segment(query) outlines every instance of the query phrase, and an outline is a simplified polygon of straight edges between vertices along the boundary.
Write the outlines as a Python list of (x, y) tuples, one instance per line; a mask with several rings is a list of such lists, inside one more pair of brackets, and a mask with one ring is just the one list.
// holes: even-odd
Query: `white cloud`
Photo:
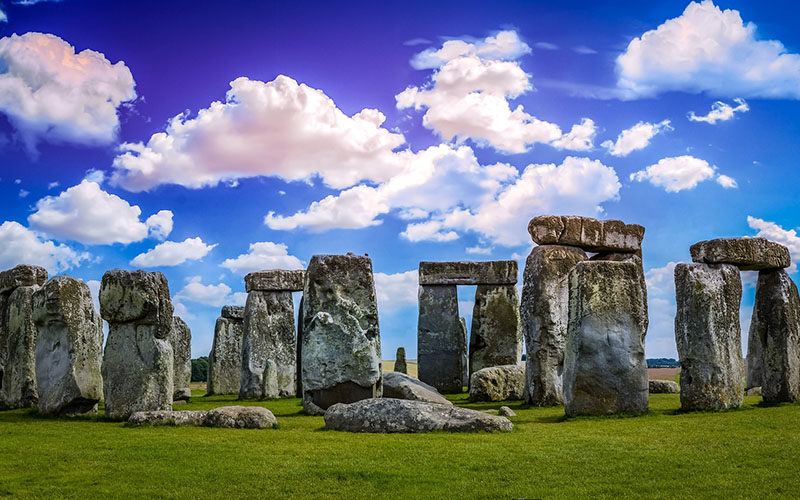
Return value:
[(488, 255), (492, 253), (492, 248), (488, 248), (477, 246), (473, 247), (469, 247), (465, 249), (468, 254), (487, 255)]
[(630, 42), (626, 51), (617, 58), (618, 86), (630, 98), (647, 97), (670, 91), (706, 92), (712, 95), (800, 99), (800, 55), (789, 52), (779, 40), (757, 40), (755, 23), (744, 23), (737, 10), (721, 10), (710, 0), (699, 3), (691, 2), (681, 16), (666, 21), (656, 29), (647, 32)]
[(444, 226), (443, 222), (436, 220), (432, 220), (424, 222), (408, 224), (404, 232), (400, 232), (400, 236), (412, 242), (425, 241), (432, 241), (443, 242), (452, 241), (459, 238), (459, 234), (451, 230), (444, 230)]
[(0, 22), (8, 22), (8, 18), (4, 11), (1, 8), (0, 10)]
[(646, 282), (648, 294), (653, 295), (662, 295), (667, 296), (674, 295), (675, 291), (674, 282), (674, 270), (677, 263), (671, 261), (664, 266), (659, 268), (652, 268), (645, 273)]
[(730, 105), (721, 101), (718, 101), (713, 104), (710, 112), (704, 116), (698, 116), (693, 111), (689, 112), (687, 116), (690, 121), (705, 122), (713, 125), (718, 121), (725, 121), (731, 119), (736, 112), (745, 112), (749, 111), (749, 107), (745, 100), (737, 97), (734, 101), (737, 105), (735, 108)]
[(405, 307), (417, 305), (418, 299), (418, 270), (407, 271), (407, 272), (392, 274), (388, 274), (377, 272), (374, 275), (377, 299), (380, 311), (395, 310)]
[(55, 143), (107, 144), (115, 140), (119, 124), (117, 109), (121, 104), (135, 98), (134, 81), (129, 68), (121, 61), (113, 64), (101, 53), (88, 49), (76, 54), (74, 47), (55, 35), (31, 32), (20, 35), (13, 35), (0, 39), (0, 64), (7, 70), (0, 74), (0, 112), (6, 114), (30, 151), (35, 151), (36, 142), (43, 139)]
[(204, 285), (200, 276), (189, 277), (187, 285), (175, 295), (174, 299), (180, 302), (189, 301), (199, 303), (210, 306), (220, 307), (229, 303), (228, 299), (231, 293), (231, 289), (228, 285), (221, 283), (214, 285)]
[(583, 118), (580, 124), (575, 124), (568, 134), (562, 135), (562, 137), (552, 142), (553, 146), (559, 149), (567, 149), (575, 151), (584, 151), (593, 149), (593, 140), (596, 134), (596, 127), (594, 121), (588, 118)]
[(20, 189), (18, 195), (20, 198), (24, 198), (28, 196), (30, 193), (30, 192), (24, 189)]
[(581, 55), (591, 55), (599, 53), (596, 50), (586, 46), (578, 46), (573, 48), (573, 51)]
[(57, 187), (61, 184), (57, 181), (49, 182), (47, 187), (49, 190)]
[(220, 182), (255, 176), (275, 176), (288, 180), (306, 180), (318, 174), (328, 186), (341, 189), (366, 179), (378, 182), (388, 179), (398, 166), (398, 159), (393, 150), (404, 143), (404, 137), (381, 127), (386, 117), (375, 109), (365, 109), (348, 118), (324, 93), (282, 75), (267, 83), (242, 77), (233, 81), (224, 102), (214, 102), (207, 108), (200, 110), (194, 119), (182, 113), (169, 121), (166, 131), (154, 134), (147, 143), (125, 143), (113, 163), (115, 169), (110, 182), (132, 191), (148, 190), (160, 184), (171, 183), (193, 188), (215, 185)]
[(152, 249), (144, 253), (138, 255), (131, 261), (131, 265), (148, 268), (152, 267), (167, 266), (174, 266), (182, 264), (188, 260), (199, 260), (206, 256), (217, 244), (208, 245), (203, 242), (201, 238), (198, 237), (194, 238), (188, 238), (181, 242), (167, 241), (159, 244)]
[(100, 313), (99, 294), (100, 289), (101, 285), (101, 281), (95, 280), (87, 280), (86, 283), (90, 290), (91, 295), (95, 310), (98, 314)]
[(221, 265), (237, 275), (244, 275), (250, 272), (262, 270), (274, 269), (295, 270), (304, 268), (303, 263), (296, 257), (288, 254), (287, 245), (270, 242), (257, 242), (249, 245), (249, 253), (240, 255), (233, 259), (226, 259)]
[(114, 195), (103, 191), (97, 183), (84, 180), (79, 184), (69, 188), (56, 196), (48, 196), (39, 200), (36, 204), (36, 211), (27, 218), (31, 226), (56, 237), (88, 244), (104, 244), (121, 243), (126, 244), (146, 239), (150, 230), (159, 236), (168, 234), (166, 220), (169, 219), (171, 230), (171, 211), (161, 211), (156, 218), (144, 223), (140, 221), (141, 209)]
[(531, 52), (531, 48), (521, 40), (515, 31), (501, 31), (494, 36), (490, 36), (482, 40), (471, 42), (457, 39), (446, 41), (440, 49), (429, 48), (415, 55), (409, 64), (416, 69), (433, 69), (438, 68), (455, 59), (467, 56), (474, 56), (486, 60), (514, 60)]
[(163, 240), (171, 233), (173, 226), (173, 213), (168, 210), (161, 210), (155, 214), (148, 217), (145, 223), (148, 229), (148, 235), (153, 238)]
[(105, 180), (105, 175), (104, 171), (95, 169), (89, 169), (83, 179), (99, 184), (103, 184)]
[[(694, 188), (698, 183), (713, 177), (716, 170), (707, 161), (688, 155), (666, 158), (662, 159), (656, 164), (649, 166), (645, 169), (631, 174), (629, 180), (648, 181), (655, 186), (664, 187), (667, 192), (676, 192), (686, 189)], [(725, 187), (735, 187), (735, 181), (729, 177), (724, 178), (733, 181), (734, 186), (725, 186), (726, 179), (718, 182)]]
[(716, 182), (722, 186), (722, 187), (727, 189), (732, 188), (737, 188), (738, 184), (735, 179), (726, 175), (720, 174), (716, 177)]
[(795, 229), (786, 230), (778, 224), (750, 216), (747, 217), (748, 224), (751, 228), (759, 232), (755, 235), (787, 246), (790, 252), (792, 260), (792, 264), (788, 271), (792, 272), (796, 272), (797, 268), (797, 263), (800, 258), (800, 238)]
[(619, 135), (615, 142), (608, 140), (603, 142), (601, 146), (607, 149), (612, 156), (625, 157), (633, 151), (642, 149), (648, 146), (652, 138), (656, 135), (673, 129), (670, 125), (670, 120), (665, 120), (659, 123), (654, 123), (640, 122), (628, 129), (623, 130)]
[(556, 45), (548, 42), (536, 42), (535, 44), (534, 42), (534, 47), (544, 50), (557, 50), (560, 48)]
[(14, 221), (5, 221), (0, 227), (0, 269), (7, 269), (20, 264), (38, 265), (46, 268), (49, 273), (55, 274), (77, 266), (90, 258), (88, 253), (79, 253), (65, 245), (41, 239), (37, 234)]

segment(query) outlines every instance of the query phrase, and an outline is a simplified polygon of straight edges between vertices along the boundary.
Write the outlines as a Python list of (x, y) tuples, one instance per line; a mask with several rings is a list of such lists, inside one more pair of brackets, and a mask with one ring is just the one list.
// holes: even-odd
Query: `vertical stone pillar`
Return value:
[(463, 346), (464, 346), (461, 357), (462, 371), (462, 388), (470, 385), (469, 358), (468, 345), (469, 347), (469, 333), (466, 322), (465, 317), (459, 317), (460, 326), (463, 338)]
[(467, 353), (467, 345), (458, 310), (457, 289), (455, 285), (421, 285), (419, 289), (418, 344), (418, 379), (445, 393), (461, 392), (463, 387), (464, 363)]
[(220, 317), (216, 320), (212, 349), (209, 355), (209, 361), (207, 391), (207, 395), (222, 394), (238, 394), (241, 386), (242, 366), (242, 348), (244, 307), (234, 306), (223, 306)]
[(393, 371), (405, 374), (407, 374), (406, 352), (404, 347), (398, 347), (396, 353), (396, 357)]
[(173, 401), (188, 401), (191, 396), (190, 381), (191, 383), (191, 331), (186, 323), (179, 316), (174, 316), (170, 339), (173, 350), (173, 374), (174, 376)]
[(296, 326), (297, 330), (296, 353), (296, 398), (303, 398), (302, 379), (302, 350), (303, 328), (303, 311), (304, 303), (302, 295), (301, 296), (298, 310)]
[(494, 366), (513, 365), (520, 363), (522, 351), (522, 333), (520, 321), (519, 301), (516, 285), (478, 285), (475, 297), (469, 346), (469, 375), (481, 369)]

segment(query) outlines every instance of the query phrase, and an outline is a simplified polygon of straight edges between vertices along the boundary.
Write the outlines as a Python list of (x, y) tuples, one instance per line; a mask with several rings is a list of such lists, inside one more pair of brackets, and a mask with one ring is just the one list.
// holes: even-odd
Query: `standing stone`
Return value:
[(405, 348), (403, 347), (398, 347), (396, 353), (396, 357), (394, 367), (394, 371), (400, 373), (407, 374), (407, 368)]
[(303, 313), (303, 308), (304, 302), (301, 294), (297, 316), (296, 329), (297, 327), (296, 356), (296, 398), (302, 398), (303, 394), (302, 385), (302, 353), (303, 323), (302, 315)]
[(5, 405), (2, 387), (3, 387), (3, 379), (5, 370), (7, 353), (7, 331), (5, 323), (6, 319), (7, 304), (8, 298), (5, 294), (0, 294), (0, 409)]
[(477, 371), (488, 367), (506, 365), (515, 365), (521, 360), (522, 348), (522, 333), (520, 321), (519, 301), (516, 286), (512, 285), (477, 285), (473, 311), (472, 324), (469, 348), (469, 370), (470, 376)]
[(646, 412), (648, 408), (648, 380), (644, 349), (644, 340), (647, 328), (646, 298), (640, 282), (637, 266), (632, 263), (601, 261), (585, 261), (577, 264), (569, 276), (569, 322), (564, 367), (564, 388), (565, 410), (567, 416)]
[(322, 414), (330, 406), (336, 403), (349, 403), (382, 395), (381, 355), (377, 305), (371, 259), (348, 253), (344, 255), (314, 255), (308, 267), (304, 291), (302, 364), (303, 406), (307, 414)]
[(704, 410), (737, 407), (742, 404), (745, 385), (744, 363), (742, 357), (739, 316), (742, 288), (739, 270), (731, 264), (692, 264), (680, 263), (675, 268), (675, 277), (677, 312), (675, 323), (676, 342), (681, 365), (680, 395), (683, 410)]
[(448, 393), (461, 392), (463, 387), (464, 361), (467, 355), (467, 346), (458, 311), (457, 285), (424, 285), (419, 287), (418, 346), (418, 376), (420, 380), (434, 387), (441, 392)]
[(563, 405), (563, 374), (564, 352), (567, 337), (569, 290), (569, 273), (578, 263), (587, 259), (586, 253), (582, 250), (574, 247), (555, 245), (535, 246), (527, 259), (524, 274), (521, 307), (521, 317), (526, 345), (526, 399), (528, 403), (539, 406)]
[[(469, 333), (466, 322), (465, 317), (459, 317), (460, 326), (463, 338), (463, 344), (464, 348), (461, 355), (462, 371), (462, 388), (465, 386), (469, 386), (470, 380), (468, 347), (469, 343)], [(458, 392), (462, 392), (460, 388)]]
[(763, 402), (768, 403), (793, 402), (800, 399), (800, 297), (796, 286), (784, 269), (778, 270), (760, 271), (758, 281), (749, 338), (749, 350), (754, 347), (760, 358), (760, 374)]
[(35, 407), (38, 402), (38, 396), (36, 382), (35, 360), (36, 328), (33, 321), (32, 312), (32, 295), (41, 287), (37, 285), (17, 287), (8, 297), (5, 318), (6, 348), (5, 365), (0, 393), (2, 400), (6, 406), (13, 409)]
[(187, 324), (179, 316), (173, 316), (173, 325), (170, 339), (173, 350), (173, 372), (174, 378), (173, 397), (173, 401), (188, 401), (191, 396), (190, 381), (191, 383), (191, 332)]
[(108, 337), (104, 352), (102, 371), (105, 401), (105, 413), (108, 418), (124, 420), (137, 411), (171, 410), (173, 399), (173, 350), (170, 341), (173, 311), (167, 280), (161, 272), (131, 271), (116, 269), (105, 272), (100, 289), (100, 303), (101, 315), (109, 324)]
[(37, 329), (35, 360), (36, 379), (39, 399), (38, 406), (40, 412), (46, 414), (79, 414), (96, 411), (98, 402), (103, 398), (103, 386), (101, 373), (103, 334), (101, 317), (95, 311), (89, 287), (81, 280), (66, 276), (58, 276), (51, 279), (40, 289), (33, 294), (33, 319)]
[(241, 385), (242, 367), (242, 348), (244, 307), (230, 306), (224, 306), (221, 313), (221, 317), (216, 320), (212, 349), (209, 355), (209, 361), (207, 391), (207, 395), (222, 394), (238, 394)]

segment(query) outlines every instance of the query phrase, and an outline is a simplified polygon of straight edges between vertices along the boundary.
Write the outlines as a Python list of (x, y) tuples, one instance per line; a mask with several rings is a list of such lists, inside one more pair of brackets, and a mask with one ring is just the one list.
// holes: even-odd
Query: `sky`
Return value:
[[(96, 297), (104, 271), (114, 268), (158, 270), (167, 276), (176, 312), (191, 326), (193, 357), (208, 355), (220, 306), (245, 303), (243, 275), (258, 269), (303, 269), (314, 254), (368, 253), (375, 272), (384, 359), (404, 345), (410, 360), (416, 357), (417, 271), (420, 260), (518, 260), (521, 274), (533, 244), (526, 230), (529, 219), (540, 214), (573, 214), (644, 225), (643, 258), (648, 285), (650, 326), (646, 341), (647, 357), (675, 357), (673, 265), (690, 261), (689, 246), (697, 241), (719, 237), (762, 236), (787, 245), (795, 262), (800, 256), (800, 176), (796, 171), (800, 150), (800, 8), (790, 1), (607, 2), (291, 2), (0, 0), (0, 270), (25, 262), (86, 280)], [(745, 346), (756, 275), (743, 272), (742, 329)], [(470, 322), (475, 287), (459, 288), (459, 311)]]

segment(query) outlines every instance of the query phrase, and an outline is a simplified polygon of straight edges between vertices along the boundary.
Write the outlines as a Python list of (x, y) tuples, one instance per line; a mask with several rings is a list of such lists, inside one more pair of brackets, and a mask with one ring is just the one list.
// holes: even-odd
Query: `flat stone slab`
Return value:
[(211, 427), (256, 429), (271, 428), (277, 424), (277, 420), (272, 412), (266, 408), (255, 406), (227, 406), (214, 409), (209, 411), (206, 417), (204, 425)]
[(452, 406), (452, 403), (443, 396), (433, 387), (423, 382), (418, 379), (403, 373), (397, 372), (385, 372), (383, 375), (383, 395), (387, 398), (422, 401), (433, 403), (443, 404)]
[(649, 380), (649, 394), (676, 394), (680, 392), (679, 385), (675, 381), (665, 380)]
[(267, 270), (254, 272), (247, 274), (244, 279), (246, 292), (257, 291), (302, 291), (304, 286), (305, 270)]
[(28, 265), (19, 265), (11, 269), (0, 272), (0, 294), (8, 294), (18, 287), (27, 286), (41, 286), (48, 280), (48, 273), (44, 267)]
[(158, 410), (156, 411), (145, 411), (135, 412), (128, 418), (128, 423), (132, 425), (161, 425), (184, 426), (203, 426), (205, 422), (208, 411), (188, 411)]
[(690, 247), (692, 261), (698, 263), (717, 264), (722, 263), (736, 265), (740, 270), (749, 271), (785, 268), (791, 266), (791, 259), (789, 251), (786, 246), (761, 238), (720, 238), (696, 243)]
[(503, 365), (484, 368), (474, 372), (471, 377), (469, 396), (470, 401), (491, 401), (520, 400), (524, 398), (525, 375), (525, 367), (521, 365)]
[(458, 432), (511, 431), (514, 425), (506, 418), (464, 408), (433, 403), (386, 398), (368, 399), (349, 404), (338, 403), (329, 407), (324, 416), (326, 427), (330, 429), (352, 432), (373, 433), (424, 433), (434, 431)]
[(225, 318), (232, 319), (244, 320), (245, 314), (245, 307), (239, 306), (226, 305), (222, 307), (221, 313), (221, 317)]
[(533, 241), (540, 245), (564, 245), (578, 247), (591, 252), (636, 252), (640, 250), (645, 231), (644, 226), (633, 224), (627, 224), (618, 220), (600, 220), (588, 217), (572, 216), (543, 215), (532, 218), (527, 227)]
[(516, 284), (518, 279), (517, 261), (488, 261), (480, 262), (470, 261), (448, 262), (430, 262), (422, 261), (419, 266), (419, 285), (472, 285), (485, 284), (489, 285)]

